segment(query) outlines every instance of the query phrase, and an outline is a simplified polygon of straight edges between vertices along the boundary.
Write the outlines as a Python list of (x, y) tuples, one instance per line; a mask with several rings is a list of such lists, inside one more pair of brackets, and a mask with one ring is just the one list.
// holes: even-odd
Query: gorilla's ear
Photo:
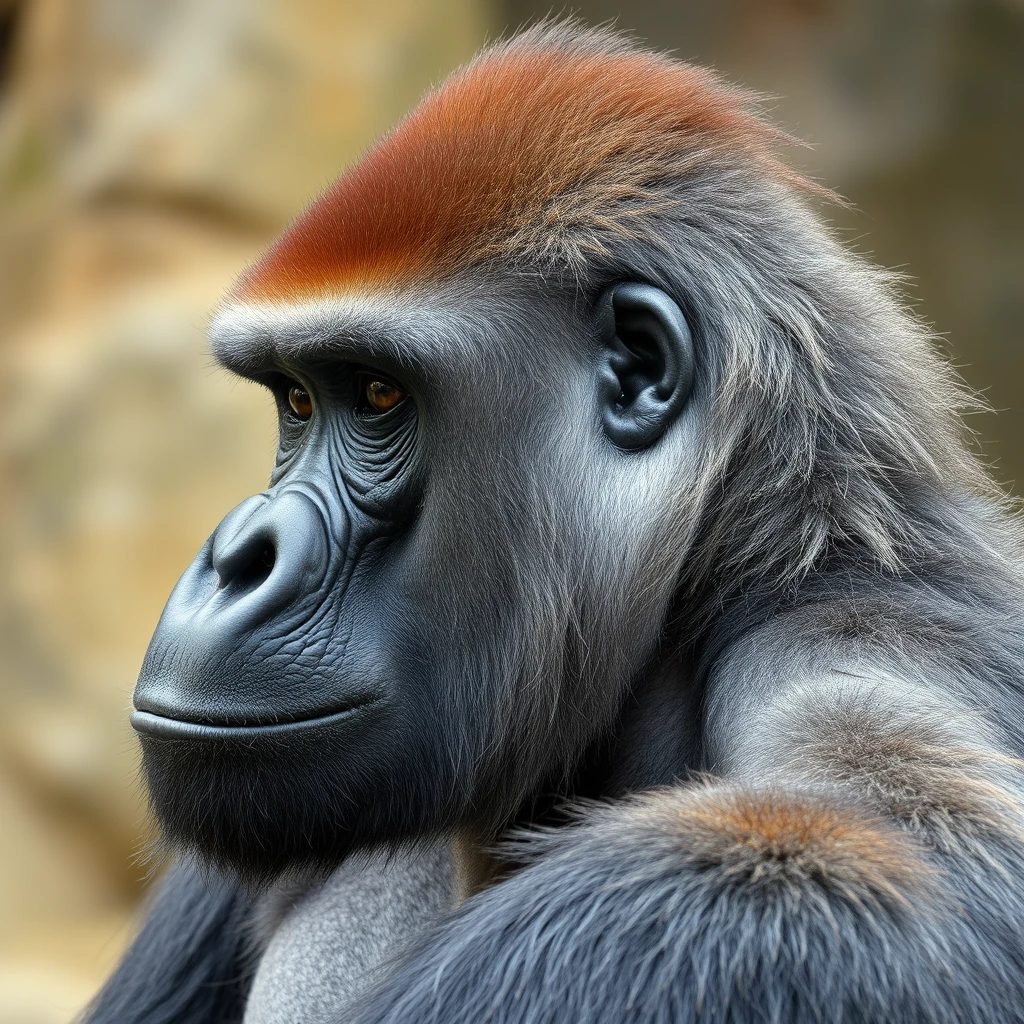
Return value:
[(612, 286), (600, 298), (597, 309), (603, 347), (599, 384), (603, 424), (608, 437), (620, 448), (638, 451), (655, 443), (683, 409), (692, 389), (694, 377), (694, 356), (691, 332), (683, 312), (672, 298), (659, 288), (630, 281)]

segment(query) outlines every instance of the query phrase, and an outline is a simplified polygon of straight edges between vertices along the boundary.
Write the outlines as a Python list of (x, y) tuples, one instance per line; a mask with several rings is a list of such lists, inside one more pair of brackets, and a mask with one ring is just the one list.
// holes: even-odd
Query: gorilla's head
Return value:
[(844, 544), (860, 544), (882, 566), (894, 557), (888, 523), (906, 519), (891, 508), (908, 489), (891, 485), (894, 471), (951, 429), (944, 414), (897, 408), (911, 391), (889, 386), (910, 367), (927, 390), (949, 388), (931, 359), (877, 345), (897, 312), (854, 278), (869, 272), (843, 254), (804, 209), (800, 183), (770, 155), (778, 136), (710, 75), (602, 34), (542, 27), (490, 51), (456, 74), (319, 198), (243, 276), (212, 322), (213, 349), (224, 366), (269, 388), (279, 406), (280, 446), (269, 489), (238, 506), (216, 530), (173, 592), (141, 671), (134, 713), (154, 805), (170, 839), (254, 873), (339, 859), (354, 846), (467, 825), (496, 829), (527, 799), (572, 777), (585, 754), (614, 734), (631, 690), (686, 646), (690, 665), (707, 657), (725, 623), (757, 618), (762, 592), (785, 596), (788, 583)]

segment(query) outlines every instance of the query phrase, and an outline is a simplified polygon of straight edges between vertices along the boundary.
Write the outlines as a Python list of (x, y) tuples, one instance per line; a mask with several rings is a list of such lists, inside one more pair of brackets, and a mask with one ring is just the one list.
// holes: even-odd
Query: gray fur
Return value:
[(389, 855), (377, 854), (353, 856), (327, 879), (299, 894), (285, 883), (263, 897), (260, 911), (272, 933), (256, 969), (243, 1024), (320, 1024), (335, 1017), (362, 996), (389, 967), (404, 945), (453, 906), (455, 882), (450, 848), (440, 844), (423, 844), (413, 848), (405, 847)]
[[(611, 468), (603, 477), (611, 506), (629, 487), (646, 487), (653, 514), (617, 537), (604, 597), (641, 634), (646, 623), (667, 621), (660, 650), (692, 652), (693, 674), (679, 682), (704, 694), (703, 751), (687, 766), (739, 781), (741, 803), (754, 807), (768, 794), (797, 819), (807, 791), (844, 816), (851, 834), (864, 835), (859, 815), (902, 830), (914, 843), (895, 858), (896, 872), (876, 893), (866, 859), (858, 882), (842, 852), (829, 848), (807, 872), (795, 869), (816, 847), (815, 818), (797, 847), (777, 847), (765, 831), (720, 832), (713, 856), (684, 828), (670, 845), (655, 845), (630, 807), (584, 812), (581, 829), (523, 840), (530, 867), (473, 900), (430, 935), (368, 1004), (360, 1021), (812, 1021), (1010, 1021), (1024, 1016), (1024, 843), (1022, 839), (1022, 581), (1018, 524), (968, 445), (958, 416), (975, 405), (895, 295), (895, 280), (838, 246), (798, 194), (741, 157), (717, 153), (693, 161), (687, 173), (662, 181), (662, 213), (628, 219), (628, 229), (578, 238), (563, 269), (586, 296), (622, 276), (656, 282), (689, 311), (698, 339), (698, 389), (688, 417), (643, 465), (644, 482)], [(665, 821), (678, 800), (714, 805), (715, 788), (651, 796)]]

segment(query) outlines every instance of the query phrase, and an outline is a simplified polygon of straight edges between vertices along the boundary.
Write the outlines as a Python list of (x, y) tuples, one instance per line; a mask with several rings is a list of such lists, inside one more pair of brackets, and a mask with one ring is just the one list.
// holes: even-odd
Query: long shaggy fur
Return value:
[(84, 1012), (84, 1022), (119, 1024), (223, 1024), (241, 1019), (254, 964), (246, 925), (251, 901), (237, 881), (182, 862), (169, 870), (138, 937), (102, 991)]
[(997, 917), (989, 909), (1006, 881), (997, 874), (1019, 858), (1020, 850), (997, 846), (998, 869), (978, 887), (957, 877), (958, 896), (950, 899), (926, 853), (890, 824), (840, 800), (806, 792), (743, 790), (720, 784), (656, 793), (589, 813), (582, 827), (523, 837), (517, 852), (531, 862), (513, 878), (476, 897), (422, 941), (354, 1018), (361, 1024), (555, 1024), (567, 1020), (601, 1024), (794, 1024), (948, 1024), (1024, 1020), (1021, 912), (1024, 906), (1016, 888)]

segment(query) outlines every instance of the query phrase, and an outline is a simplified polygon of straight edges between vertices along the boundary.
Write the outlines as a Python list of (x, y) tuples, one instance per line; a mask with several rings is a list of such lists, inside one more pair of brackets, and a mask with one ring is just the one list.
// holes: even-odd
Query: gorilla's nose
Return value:
[(228, 515), (213, 534), (210, 558), (218, 582), (214, 601), (222, 613), (232, 610), (232, 617), (246, 618), (253, 625), (275, 615), (294, 602), (319, 593), (327, 562), (327, 539), (324, 521), (313, 502), (301, 492), (288, 491), (275, 496), (259, 495), (245, 501)]
[(137, 711), (188, 721), (232, 725), (304, 717), (323, 700), (323, 694), (308, 691), (300, 674), (282, 694), (280, 676), (266, 676), (263, 663), (266, 650), (278, 648), (298, 623), (313, 618), (323, 601), (329, 565), (328, 525), (312, 498), (299, 490), (257, 495), (238, 506), (220, 524), (171, 594), (146, 656), (135, 693)]

